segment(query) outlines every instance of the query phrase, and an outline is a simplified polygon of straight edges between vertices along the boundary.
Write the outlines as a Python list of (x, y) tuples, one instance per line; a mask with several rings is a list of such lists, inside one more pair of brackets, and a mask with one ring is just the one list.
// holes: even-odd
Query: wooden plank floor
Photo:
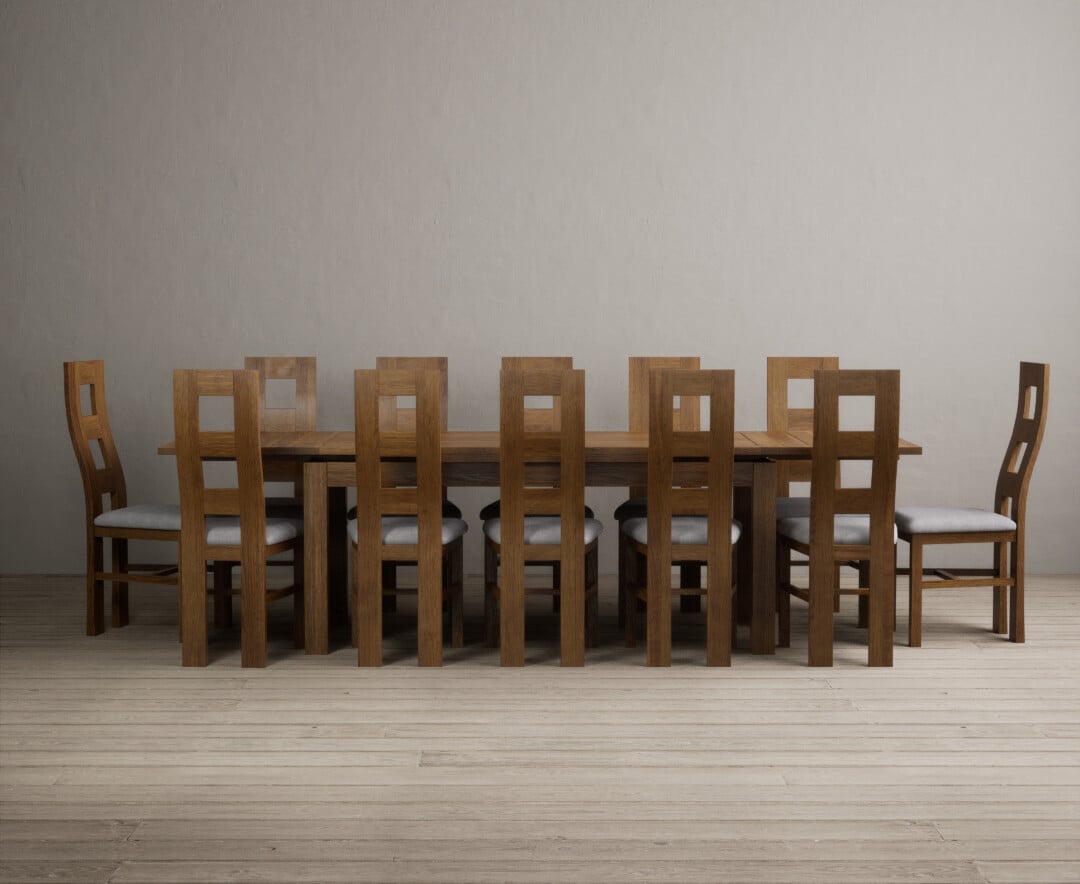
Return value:
[(928, 595), (924, 648), (897, 647), (894, 670), (868, 670), (850, 598), (839, 618), (837, 666), (829, 671), (805, 667), (805, 613), (796, 607), (794, 648), (765, 659), (738, 652), (731, 670), (704, 669), (700, 621), (676, 614), (675, 666), (668, 670), (646, 670), (642, 652), (623, 649), (613, 622), (613, 586), (605, 582), (604, 642), (581, 671), (558, 668), (553, 617), (540, 604), (530, 614), (529, 666), (520, 671), (499, 670), (496, 652), (477, 645), (479, 599), (475, 580), (467, 598), (474, 644), (448, 654), (443, 670), (417, 669), (404, 614), (390, 618), (389, 665), (378, 671), (356, 669), (354, 651), (341, 645), (327, 658), (306, 657), (288, 647), (288, 601), (273, 613), (271, 665), (264, 671), (240, 670), (236, 634), (215, 635), (208, 669), (181, 669), (172, 594), (152, 587), (134, 589), (132, 626), (87, 639), (83, 633), (80, 578), (0, 578), (0, 880), (107, 882), (601, 881), (1002, 882), (1080, 881), (1080, 582), (1075, 578), (1030, 578), (1027, 645), (1015, 646), (989, 633), (989, 590)]

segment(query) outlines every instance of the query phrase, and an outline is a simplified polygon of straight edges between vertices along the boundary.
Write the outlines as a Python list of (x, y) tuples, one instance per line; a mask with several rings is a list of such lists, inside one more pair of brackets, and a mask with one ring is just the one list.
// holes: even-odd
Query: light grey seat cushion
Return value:
[[(869, 543), (870, 520), (868, 515), (848, 514), (834, 515), (834, 543), (841, 545), (864, 545)], [(792, 517), (778, 521), (777, 529), (780, 534), (802, 544), (809, 544), (810, 518)], [(897, 542), (897, 532), (894, 524), (893, 529), (893, 542)]]
[(1001, 514), (976, 508), (922, 507), (901, 507), (896, 509), (895, 517), (898, 528), (906, 533), (932, 534), (949, 533), (1013, 531), (1017, 526), (1013, 520)]
[[(701, 516), (673, 516), (672, 521), (672, 543), (676, 545), (703, 545), (707, 543), (708, 518)], [(646, 516), (626, 520), (621, 528), (624, 533), (640, 544), (648, 544), (648, 520)], [(741, 535), (741, 524), (735, 520), (731, 521), (731, 544), (736, 543)]]
[[(418, 518), (411, 516), (383, 516), (382, 521), (382, 543), (388, 545), (416, 545), (419, 541)], [(461, 519), (445, 517), (442, 521), (442, 531), (441, 544), (446, 545), (462, 537), (468, 530), (467, 523)], [(354, 545), (358, 540), (358, 530), (356, 520), (349, 520), (348, 525), (349, 536)]]
[(94, 521), (95, 526), (106, 528), (151, 530), (160, 531), (179, 531), (181, 526), (180, 507), (176, 505), (141, 504), (112, 510), (96, 517)]
[[(525, 520), (524, 541), (526, 545), (555, 545), (561, 543), (561, 519), (556, 516), (527, 516)], [(587, 546), (599, 537), (603, 530), (602, 522), (592, 518), (585, 518), (584, 523), (584, 541)], [(484, 534), (496, 543), (501, 543), (501, 518), (494, 518), (485, 522), (483, 526)]]
[[(231, 516), (211, 516), (206, 518), (207, 533), (206, 544), (214, 546), (240, 546), (241, 540), (240, 518)], [(303, 521), (299, 519), (283, 518), (266, 518), (266, 545), (272, 545), (294, 539), (303, 534)]]
[(777, 520), (788, 518), (803, 517), (809, 517), (810, 513), (810, 497), (780, 497), (776, 499), (775, 509)]

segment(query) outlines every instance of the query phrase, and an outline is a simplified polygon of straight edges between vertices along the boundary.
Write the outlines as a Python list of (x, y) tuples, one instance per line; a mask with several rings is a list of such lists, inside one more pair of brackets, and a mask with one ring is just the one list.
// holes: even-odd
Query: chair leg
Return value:
[(625, 599), (627, 587), (626, 558), (628, 554), (629, 540), (621, 531), (621, 521), (618, 525), (618, 543), (617, 568), (618, 572), (617, 581), (617, 617), (618, 626), (622, 627), (625, 623)]
[(1010, 605), (1010, 626), (1009, 637), (1011, 642), (1020, 643), (1025, 642), (1024, 607), (1024, 555), (1022, 538), (1018, 538), (1012, 545), (1010, 566), (1013, 583), (1009, 593)]
[(460, 539), (447, 549), (444, 559), (444, 586), (447, 590), (448, 597), (450, 628), (450, 643), (453, 648), (460, 648), (464, 646), (463, 609), (463, 568), (462, 557), (463, 545)]
[(622, 624), (624, 631), (624, 642), (626, 647), (633, 648), (637, 646), (636, 625), (636, 619), (638, 612), (638, 601), (636, 589), (639, 583), (638, 574), (645, 572), (645, 564), (642, 557), (637, 554), (631, 542), (627, 539), (624, 558), (626, 585), (622, 597)]
[(293, 551), (293, 619), (294, 647), (302, 650), (305, 646), (305, 613), (303, 582), (304, 572), (304, 554), (303, 543), (297, 545)]
[[(993, 587), (993, 632), (997, 634), (1005, 634), (1009, 631), (1008, 620), (1008, 604), (1010, 600), (1011, 592), (1007, 593), (1007, 587)], [(994, 576), (999, 579), (1008, 576), (1008, 545), (1000, 542), (993, 544), (994, 566)]]
[(557, 615), (561, 610), (560, 596), (561, 582), (561, 563), (557, 562), (552, 562), (552, 584), (554, 591), (552, 595), (552, 612)]
[(97, 574), (104, 571), (104, 543), (102, 539), (93, 535), (92, 529), (87, 537), (86, 612), (86, 635), (93, 636), (105, 632), (104, 607), (104, 581), (98, 578)]
[(241, 667), (265, 668), (267, 660), (266, 562), (261, 556), (256, 562), (246, 561), (241, 563)]
[(777, 560), (776, 570), (778, 581), (776, 602), (778, 618), (778, 632), (777, 647), (790, 647), (791, 630), (790, 623), (791, 603), (790, 594), (787, 588), (791, 580), (791, 567), (790, 552), (783, 545), (778, 543), (776, 552)]
[[(112, 607), (112, 627), (123, 627), (129, 624), (129, 586), (127, 582), (114, 580), (111, 585)], [(111, 543), (111, 567), (113, 572), (120, 573), (126, 573), (128, 569), (128, 540), (124, 538), (112, 538)]]
[(791, 646), (791, 625), (790, 620), (791, 604), (790, 595), (786, 590), (782, 589), (778, 592), (777, 601), (778, 623), (778, 634), (777, 647), (788, 648)]
[(213, 562), (213, 571), (214, 628), (219, 629), (231, 628), (233, 624), (232, 585), (232, 562)]
[(359, 579), (358, 570), (355, 566), (355, 556), (356, 548), (351, 546), (351, 550), (354, 567), (350, 569), (349, 590), (352, 612), (351, 624), (350, 628), (351, 634), (351, 642), (353, 646), (358, 648), (359, 636)]
[[(861, 628), (868, 628), (869, 622), (869, 596), (861, 593), (858, 597), (858, 618), (857, 625)], [(868, 589), (869, 587), (869, 562), (863, 561), (858, 564), (858, 587)], [(839, 594), (837, 594), (837, 601), (839, 601)]]
[[(382, 566), (382, 584), (384, 588), (397, 588), (397, 563), (393, 562), (384, 562)], [(396, 593), (384, 593), (382, 596), (382, 605), (384, 614), (397, 612), (397, 597)]]
[[(680, 568), (680, 587), (685, 588), (701, 588), (702, 584), (701, 579), (702, 569), (700, 565), (694, 564), (682, 564)], [(696, 613), (702, 610), (702, 595), (680, 595), (680, 613)]]
[(909, 541), (910, 554), (909, 571), (909, 647), (921, 647), (922, 641), (922, 568), (923, 552), (921, 539), (917, 535), (911, 537)]
[(496, 596), (498, 573), (498, 555), (492, 543), (485, 539), (484, 546), (484, 599), (485, 637), (487, 644), (491, 647), (497, 647), (499, 643), (499, 616)]
[(586, 555), (585, 568), (585, 637), (587, 647), (594, 648), (598, 646), (599, 601), (598, 582), (598, 550), (594, 547), (592, 551)]

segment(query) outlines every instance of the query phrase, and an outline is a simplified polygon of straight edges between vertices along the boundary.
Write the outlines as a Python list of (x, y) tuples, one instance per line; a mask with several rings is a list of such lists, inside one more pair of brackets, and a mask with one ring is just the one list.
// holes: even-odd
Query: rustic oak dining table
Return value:
[[(347, 488), (355, 485), (355, 443), (352, 431), (291, 431), (261, 433), (263, 460), (302, 462), (305, 535), (305, 651), (309, 654), (328, 654), (331, 623), (348, 623), (346, 501)], [(739, 431), (735, 439), (735, 516), (744, 525), (744, 535), (736, 546), (738, 622), (750, 625), (750, 649), (753, 654), (774, 654), (776, 641), (775, 504), (777, 489), (777, 460), (810, 459), (812, 443), (810, 431)], [(600, 487), (646, 485), (648, 434), (619, 431), (586, 432), (586, 485)], [(499, 436), (497, 431), (446, 431), (442, 434), (443, 484), (449, 487), (499, 486)], [(922, 454), (921, 446), (901, 439), (900, 455)], [(402, 464), (400, 475), (387, 474), (392, 481), (410, 482), (408, 465)], [(176, 454), (173, 442), (159, 447), (159, 454)]]

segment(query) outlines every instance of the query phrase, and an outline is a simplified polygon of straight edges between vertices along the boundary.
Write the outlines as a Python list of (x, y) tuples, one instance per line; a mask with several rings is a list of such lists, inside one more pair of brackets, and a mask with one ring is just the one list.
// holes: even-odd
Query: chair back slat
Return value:
[[(630, 432), (645, 433), (649, 432), (649, 390), (650, 372), (654, 369), (682, 369), (695, 370), (700, 368), (700, 357), (629, 357), (629, 372), (628, 427)], [(673, 406), (673, 425), (676, 431), (700, 431), (700, 399), (695, 396), (680, 397), (679, 406)], [(641, 497), (647, 494), (646, 486), (629, 486), (629, 497)]]
[[(104, 497), (109, 496), (109, 508), (118, 509), (127, 505), (125, 478), (110, 426), (106, 404), (103, 360), (64, 362), (64, 380), (66, 413), (70, 436), (83, 482), (85, 503), (89, 522), (105, 511)], [(89, 414), (83, 414), (82, 386), (89, 387)], [(103, 464), (98, 466), (93, 456), (92, 443), (98, 446)]]
[(1049, 379), (1049, 364), (1022, 362), (1020, 366), (1017, 410), (1012, 433), (999, 473), (995, 493), (995, 510), (1013, 519), (1022, 533), (1026, 509), (1027, 491), (1046, 427)]
[(241, 510), (239, 488), (204, 488), (203, 495), (205, 515), (217, 515), (240, 516)]
[(527, 487), (522, 490), (524, 512), (526, 516), (537, 515), (547, 515), (558, 514), (561, 510), (562, 497), (561, 490), (555, 487), (543, 488), (531, 488)]
[(670, 491), (672, 510), (672, 515), (701, 515), (707, 513), (710, 493), (707, 488), (674, 488)]
[[(789, 406), (790, 395), (789, 384), (791, 380), (812, 380), (817, 369), (839, 369), (839, 358), (834, 356), (820, 357), (767, 357), (767, 430), (775, 432), (804, 431), (813, 429), (814, 408), (794, 408)], [(777, 464), (778, 496), (789, 496), (791, 482), (809, 482), (811, 475), (810, 461), (785, 461)]]

